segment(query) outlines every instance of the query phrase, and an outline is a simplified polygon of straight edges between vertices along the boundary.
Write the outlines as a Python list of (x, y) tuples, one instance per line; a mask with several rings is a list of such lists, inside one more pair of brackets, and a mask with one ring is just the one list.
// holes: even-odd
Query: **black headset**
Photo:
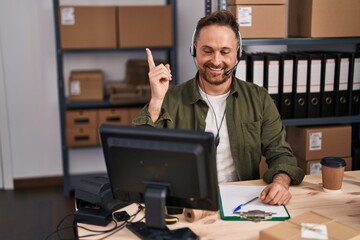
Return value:
[[(190, 52), (191, 56), (195, 58), (196, 56), (196, 49), (194, 45), (194, 40), (196, 32), (196, 28), (192, 36), (191, 43)], [(242, 39), (240, 31), (238, 33), (240, 46), (239, 47), (238, 51), (237, 52), (237, 61), (239, 62), (241, 60), (242, 52)]]

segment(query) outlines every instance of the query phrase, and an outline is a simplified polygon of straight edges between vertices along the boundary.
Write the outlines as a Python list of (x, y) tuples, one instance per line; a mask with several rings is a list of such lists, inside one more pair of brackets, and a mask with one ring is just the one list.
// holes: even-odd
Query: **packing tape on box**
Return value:
[(207, 211), (203, 210), (189, 209), (184, 209), (183, 213), (184, 215), (185, 220), (188, 222), (194, 222), (204, 218), (208, 216), (214, 215), (217, 212), (215, 211)]
[(289, 240), (296, 239), (306, 236), (306, 238), (324, 239), (328, 239), (328, 233), (327, 228), (323, 229), (322, 228), (321, 229), (322, 225), (326, 225), (335, 221), (335, 219), (334, 219), (320, 223), (315, 224), (311, 223), (302, 223), (300, 224), (295, 222), (291, 220), (288, 220), (289, 223), (296, 225), (296, 227), (300, 229), (299, 233), (296, 234), (289, 238)]

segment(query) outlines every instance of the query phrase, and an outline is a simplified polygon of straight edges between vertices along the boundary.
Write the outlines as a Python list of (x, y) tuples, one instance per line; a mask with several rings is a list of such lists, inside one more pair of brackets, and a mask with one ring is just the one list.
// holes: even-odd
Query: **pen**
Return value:
[(242, 207), (258, 199), (260, 197), (254, 197), (254, 198), (250, 200), (243, 204), (238, 205), (234, 210), (233, 212), (235, 213), (239, 211), (239, 209), (240, 211)]

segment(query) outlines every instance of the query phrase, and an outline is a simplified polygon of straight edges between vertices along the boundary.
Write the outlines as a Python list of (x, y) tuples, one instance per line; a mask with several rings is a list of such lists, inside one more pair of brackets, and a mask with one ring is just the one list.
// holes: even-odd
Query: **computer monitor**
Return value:
[(129, 225), (129, 228), (142, 238), (148, 238), (152, 231), (168, 231), (165, 224), (165, 207), (173, 207), (212, 210), (218, 210), (219, 206), (218, 188), (216, 164), (216, 151), (213, 134), (208, 132), (172, 129), (145, 127), (118, 126), (102, 125), (100, 129), (101, 138), (107, 171), (114, 198), (126, 202), (134, 202), (145, 203), (145, 208), (146, 225), (137, 226)]

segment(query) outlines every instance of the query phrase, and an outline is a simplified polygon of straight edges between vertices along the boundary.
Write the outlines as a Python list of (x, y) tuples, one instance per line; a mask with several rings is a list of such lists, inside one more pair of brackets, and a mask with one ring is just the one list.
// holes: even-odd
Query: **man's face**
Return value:
[(237, 61), (237, 55), (238, 43), (235, 34), (230, 27), (226, 26), (212, 25), (204, 27), (200, 32), (199, 36), (196, 42), (196, 59), (198, 64), (200, 79), (205, 81), (213, 85), (220, 85), (230, 79), (232, 75), (226, 76), (224, 73), (234, 67)]

